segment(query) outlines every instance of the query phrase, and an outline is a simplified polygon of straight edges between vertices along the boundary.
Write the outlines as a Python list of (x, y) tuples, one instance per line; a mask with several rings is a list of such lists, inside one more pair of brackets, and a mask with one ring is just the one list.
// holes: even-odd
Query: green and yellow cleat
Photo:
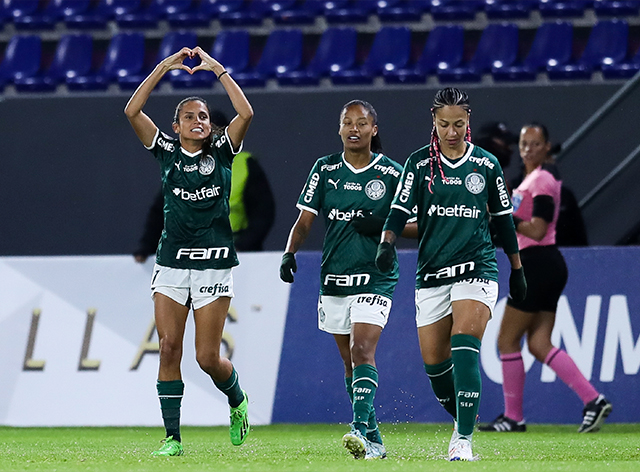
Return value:
[(237, 407), (230, 407), (230, 426), (229, 431), (231, 442), (234, 445), (238, 446), (243, 444), (250, 431), (250, 426), (248, 418), (248, 395), (243, 391), (244, 398), (241, 404)]
[(182, 443), (178, 441), (173, 439), (173, 436), (170, 436), (162, 440), (163, 444), (161, 448), (151, 453), (152, 456), (181, 456), (183, 453), (183, 448)]

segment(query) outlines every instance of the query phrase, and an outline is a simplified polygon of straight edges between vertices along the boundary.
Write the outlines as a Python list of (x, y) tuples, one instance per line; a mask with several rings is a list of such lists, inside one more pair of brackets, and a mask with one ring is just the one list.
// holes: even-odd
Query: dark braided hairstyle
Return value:
[[(448, 181), (444, 173), (440, 156), (440, 146), (436, 128), (436, 111), (446, 106), (459, 106), (465, 110), (470, 114), (471, 110), (469, 104), (469, 98), (467, 93), (456, 88), (448, 87), (438, 91), (434, 98), (431, 110), (432, 114), (433, 122), (430, 145), (430, 180), (428, 186), (429, 192), (433, 193), (431, 188), (434, 177), (434, 162), (437, 164), (443, 181)], [(470, 142), (471, 138), (470, 125), (468, 124), (466, 132), (465, 140)]]
[[(378, 125), (378, 116), (376, 111), (372, 105), (368, 102), (361, 100), (351, 100), (342, 107), (341, 111), (340, 116), (350, 107), (356, 105), (361, 106), (368, 111), (373, 120), (373, 125)], [(380, 137), (379, 132), (374, 136), (372, 136), (370, 150), (375, 153), (379, 153), (383, 150)]]
[(173, 120), (174, 125), (179, 123), (179, 116), (181, 111), (185, 104), (194, 101), (198, 101), (204, 104), (207, 110), (211, 124), (212, 131), (203, 142), (202, 151), (202, 155), (203, 157), (211, 153), (211, 149), (213, 142), (213, 135), (220, 135), (224, 129), (216, 125), (211, 122), (212, 111), (208, 103), (203, 98), (195, 96), (191, 96), (180, 101), (175, 110)]

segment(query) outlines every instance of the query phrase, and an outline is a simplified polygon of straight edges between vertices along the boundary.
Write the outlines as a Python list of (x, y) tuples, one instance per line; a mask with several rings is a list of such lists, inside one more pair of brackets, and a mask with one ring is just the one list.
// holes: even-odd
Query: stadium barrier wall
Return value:
[[(153, 263), (136, 264), (131, 256), (109, 256), (105, 257), (0, 257), (0, 375), (0, 424), (20, 426), (141, 425), (162, 425), (156, 389), (158, 362), (158, 344), (153, 322), (153, 306), (149, 289)], [(233, 299), (226, 325), (221, 352), (230, 356), (240, 376), (243, 388), (251, 394), (251, 420), (253, 424), (266, 424), (270, 422), (286, 314), (289, 287), (277, 278), (280, 253), (241, 254), (241, 264), (234, 272), (234, 290), (238, 296)], [(185, 337), (182, 371), (185, 387), (182, 409), (183, 423), (193, 425), (228, 424), (229, 412), (226, 399), (199, 368), (195, 359), (193, 318), (190, 314)]]
[[(149, 284), (153, 263), (136, 264), (130, 256), (81, 256), (73, 257), (0, 257), (0, 385), (0, 424), (19, 426), (161, 425), (155, 382), (157, 373), (157, 339), (154, 329)], [(344, 386), (342, 364), (331, 335), (318, 331), (316, 309), (319, 284), (320, 252), (299, 252), (295, 284), (290, 286), (281, 282), (277, 276), (281, 253), (241, 253), (241, 265), (234, 270), (235, 293), (225, 332), (224, 354), (230, 355), (250, 396), (252, 424), (322, 422), (348, 423), (352, 417)], [(640, 422), (638, 401), (640, 357), (640, 247), (563, 249), (569, 268), (569, 282), (560, 303), (553, 338), (569, 352), (585, 375), (614, 403), (611, 422)], [(380, 340), (376, 359), (381, 379), (375, 406), (382, 422), (441, 422), (449, 419), (432, 394), (420, 357), (414, 321), (415, 250), (400, 251), (401, 276), (389, 322)], [(576, 395), (549, 371), (525, 352), (525, 361), (528, 371), (524, 408), (527, 422), (580, 423), (582, 406)], [(185, 338), (183, 423), (193, 425), (224, 425), (229, 421), (226, 401), (196, 364), (193, 343), (193, 325), (190, 317)], [(484, 390), (480, 410), (480, 421), (490, 420), (502, 411), (501, 371), (495, 342), (505, 302), (508, 272), (508, 260), (500, 253), (501, 289), (493, 320), (489, 323), (481, 351)]]
[[(640, 422), (640, 405), (637, 401), (640, 390), (640, 289), (640, 247), (610, 248), (563, 248), (569, 271), (569, 281), (559, 304), (553, 341), (565, 348), (588, 379), (613, 402), (612, 422)], [(316, 329), (320, 254), (312, 253), (298, 255), (298, 271), (291, 293), (272, 422), (349, 422), (351, 418), (349, 401), (344, 386), (342, 366), (333, 337)], [(388, 323), (382, 334), (376, 356), (380, 379), (375, 402), (378, 416), (382, 422), (438, 422), (451, 420), (433, 396), (420, 356), (414, 318), (414, 299), (416, 251), (400, 251), (399, 258), (401, 273)], [(528, 373), (526, 382), (524, 411), (527, 422), (580, 424), (582, 418), (582, 404), (574, 393), (558, 379), (548, 367), (543, 367), (525, 350), (524, 358)], [(499, 252), (500, 284), (499, 301), (484, 338), (481, 353), (483, 388), (480, 410), (480, 421), (490, 421), (503, 411), (502, 378), (496, 342), (508, 290), (509, 263), (505, 255)]]

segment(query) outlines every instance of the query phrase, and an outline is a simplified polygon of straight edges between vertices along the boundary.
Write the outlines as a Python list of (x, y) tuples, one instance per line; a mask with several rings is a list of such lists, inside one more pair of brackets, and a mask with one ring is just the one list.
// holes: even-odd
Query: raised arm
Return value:
[(242, 90), (220, 63), (199, 47), (197, 47), (192, 51), (201, 58), (202, 63), (193, 68), (193, 72), (200, 70), (205, 70), (214, 72), (225, 89), (237, 114), (231, 121), (228, 127), (228, 133), (233, 149), (236, 151), (244, 139), (254, 114), (250, 104)]
[(192, 73), (191, 69), (182, 62), (187, 58), (193, 56), (193, 51), (185, 47), (176, 53), (162, 60), (142, 83), (138, 87), (135, 91), (125, 107), (124, 111), (140, 141), (147, 147), (151, 146), (152, 142), (157, 130), (157, 126), (142, 110), (152, 91), (164, 75), (169, 71), (175, 69), (182, 69)]

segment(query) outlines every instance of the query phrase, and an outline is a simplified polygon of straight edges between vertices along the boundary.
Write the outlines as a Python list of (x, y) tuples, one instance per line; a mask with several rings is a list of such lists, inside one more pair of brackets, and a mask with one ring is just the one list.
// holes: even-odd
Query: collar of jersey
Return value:
[(382, 157), (383, 155), (382, 153), (378, 153), (371, 161), (368, 165), (362, 168), (358, 169), (354, 168), (352, 165), (347, 162), (344, 156), (344, 152), (342, 152), (341, 157), (346, 167), (350, 169), (353, 173), (358, 174), (366, 171), (376, 164)]
[(186, 150), (182, 147), (180, 147), (181, 152), (188, 157), (194, 157), (201, 153), (202, 153), (202, 149), (193, 153), (190, 152)]
[(474, 143), (468, 142), (468, 147), (466, 151), (462, 157), (458, 159), (452, 161), (447, 158), (440, 152), (440, 156), (443, 163), (448, 167), (452, 168), (456, 168), (464, 164), (468, 159), (471, 154), (474, 147)]

